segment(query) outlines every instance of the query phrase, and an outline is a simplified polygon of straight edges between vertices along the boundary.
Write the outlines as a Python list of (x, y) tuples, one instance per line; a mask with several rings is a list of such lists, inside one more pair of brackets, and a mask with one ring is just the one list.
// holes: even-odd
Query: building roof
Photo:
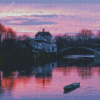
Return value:
[(43, 32), (38, 32), (35, 36), (41, 35), (42, 36), (52, 36), (49, 32), (45, 32), (43, 28)]

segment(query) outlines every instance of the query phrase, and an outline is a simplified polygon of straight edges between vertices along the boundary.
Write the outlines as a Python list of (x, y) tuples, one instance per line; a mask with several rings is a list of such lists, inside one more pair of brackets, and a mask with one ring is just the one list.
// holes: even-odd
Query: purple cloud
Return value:
[[(22, 18), (20, 21), (19, 19), (20, 23), (16, 23), (16, 20), (14, 23), (10, 23), (10, 21), (5, 23), (7, 24), (5, 25), (21, 25), (25, 26), (30, 25), (42, 25), (53, 24), (57, 24), (54, 22), (48, 22), (42, 21), (38, 21), (34, 19), (28, 19), (24, 22), (22, 21), (21, 23)], [(23, 20), (24, 20), (24, 19), (23, 18)]]
[[(17, 3), (29, 3), (42, 4), (48, 4), (61, 3), (59, 4), (63, 3), (61, 4), (70, 3), (100, 3), (100, 1), (98, 0), (13, 0)], [(12, 0), (1, 0), (0, 3), (4, 4), (2, 3), (4, 3), (8, 4), (12, 2)]]

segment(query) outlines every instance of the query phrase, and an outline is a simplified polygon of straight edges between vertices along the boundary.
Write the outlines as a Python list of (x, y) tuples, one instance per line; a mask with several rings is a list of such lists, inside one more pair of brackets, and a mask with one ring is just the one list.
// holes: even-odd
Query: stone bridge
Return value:
[[(62, 48), (58, 51), (61, 56), (63, 57), (64, 55), (68, 55), (63, 52), (67, 51), (66, 52), (69, 50), (72, 50), (72, 48), (74, 53), (74, 49), (80, 49), (87, 50), (93, 53), (94, 55), (95, 60), (100, 60), (100, 46), (96, 45), (96, 46), (91, 45), (93, 46), (84, 47), (86, 46), (82, 47), (83, 46), (78, 47), (78, 46), (73, 47), (75, 46), (70, 47), (72, 46), (68, 47), (70, 46), (64, 46), (66, 45), (62, 46)], [(85, 51), (84, 50), (84, 52), (85, 52)]]

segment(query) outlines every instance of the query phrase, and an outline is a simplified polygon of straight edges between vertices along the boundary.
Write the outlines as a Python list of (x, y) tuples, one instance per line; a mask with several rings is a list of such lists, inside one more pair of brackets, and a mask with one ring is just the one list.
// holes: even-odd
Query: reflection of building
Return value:
[(56, 61), (51, 63), (52, 65), (52, 67), (57, 67), (57, 59)]
[(42, 86), (47, 85), (49, 85), (52, 79), (50, 78), (52, 77), (47, 77), (43, 78), (39, 77), (37, 78), (36, 76), (35, 80), (38, 85), (44, 85)]
[(43, 66), (44, 65), (39, 65), (36, 70), (36, 77), (42, 77), (45, 76), (43, 77), (52, 76), (52, 72), (51, 74), (52, 70), (52, 66), (49, 66), (52, 64), (47, 63), (47, 64)]
[(43, 85), (47, 83), (50, 83), (52, 75), (52, 64), (48, 63), (47, 64), (43, 66), (43, 65), (37, 67), (36, 70), (36, 75), (35, 76), (36, 82), (41, 84), (42, 82)]

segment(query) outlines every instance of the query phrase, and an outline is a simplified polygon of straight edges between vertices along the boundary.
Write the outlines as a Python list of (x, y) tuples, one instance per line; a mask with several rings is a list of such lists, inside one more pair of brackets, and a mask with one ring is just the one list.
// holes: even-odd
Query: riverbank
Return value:
[(33, 52), (27, 52), (23, 54), (22, 53), (18, 53), (14, 52), (16, 53), (11, 55), (5, 54), (2, 52), (0, 54), (0, 69), (3, 70), (12, 70), (17, 68), (18, 69), (27, 69), (34, 64), (42, 64), (53, 61), (57, 59), (57, 57), (56, 53), (54, 53), (48, 52), (50, 53), (43, 51), (42, 51), (38, 53), (37, 54)]

